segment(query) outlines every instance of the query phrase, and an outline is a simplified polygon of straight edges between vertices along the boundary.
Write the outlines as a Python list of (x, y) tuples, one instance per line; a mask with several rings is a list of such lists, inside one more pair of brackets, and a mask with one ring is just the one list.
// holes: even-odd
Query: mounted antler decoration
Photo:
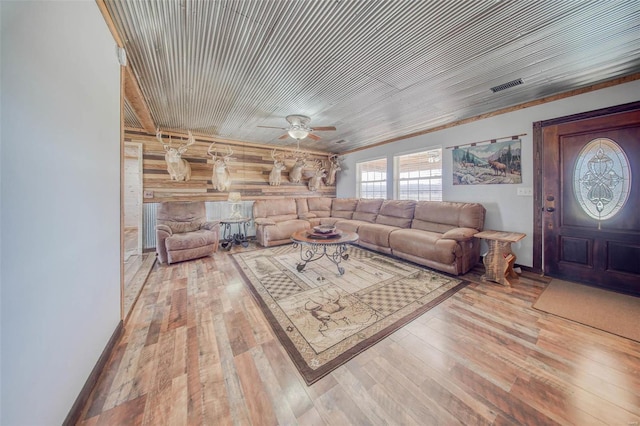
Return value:
[(187, 143), (181, 145), (177, 148), (171, 146), (171, 136), (169, 136), (169, 144), (165, 144), (162, 139), (162, 132), (157, 128), (156, 135), (156, 139), (163, 145), (165, 152), (165, 159), (167, 166), (167, 170), (170, 176), (171, 180), (178, 181), (189, 181), (191, 177), (191, 168), (188, 162), (184, 159), (182, 159), (182, 155), (187, 151), (188, 147), (194, 144), (195, 140), (191, 132), (189, 130)]
[(228, 191), (231, 185), (231, 177), (228, 168), (228, 163), (230, 160), (233, 152), (229, 146), (227, 146), (228, 154), (221, 158), (219, 158), (215, 149), (215, 142), (209, 146), (208, 151), (213, 160), (213, 164), (212, 183), (214, 188), (218, 191)]
[(298, 150), (292, 153), (291, 157), (295, 159), (295, 163), (289, 173), (289, 179), (291, 183), (300, 183), (302, 178), (303, 170), (307, 163), (307, 153), (303, 153)]
[(279, 186), (281, 183), (281, 171), (285, 169), (285, 165), (284, 163), (282, 153), (278, 154), (276, 148), (271, 152), (271, 156), (274, 161), (273, 167), (269, 175), (269, 184), (272, 186)]
[(341, 170), (340, 160), (337, 154), (331, 154), (328, 159), (328, 169), (327, 176), (325, 179), (325, 184), (329, 186), (335, 185), (336, 181), (336, 176), (337, 172)]
[(323, 178), (326, 177), (326, 171), (319, 160), (315, 160), (313, 163), (313, 174), (309, 181), (308, 186), (309, 190), (314, 192), (319, 189)]

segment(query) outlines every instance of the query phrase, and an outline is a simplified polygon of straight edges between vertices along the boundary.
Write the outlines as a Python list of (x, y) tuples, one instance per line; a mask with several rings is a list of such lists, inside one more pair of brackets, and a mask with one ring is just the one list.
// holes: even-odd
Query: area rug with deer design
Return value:
[(325, 257), (308, 264), (301, 273), (295, 268), (300, 261), (300, 249), (288, 245), (232, 254), (266, 318), (306, 382), (311, 384), (404, 325), (432, 308), (465, 286), (467, 282), (435, 272), (427, 268), (354, 246), (348, 248), (349, 258), (341, 263), (345, 270), (344, 275), (339, 275), (335, 264)]

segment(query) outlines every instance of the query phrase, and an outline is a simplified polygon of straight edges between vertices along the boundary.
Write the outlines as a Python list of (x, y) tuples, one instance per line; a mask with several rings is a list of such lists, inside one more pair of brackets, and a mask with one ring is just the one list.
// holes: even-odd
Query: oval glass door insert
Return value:
[(631, 169), (627, 156), (616, 142), (607, 138), (599, 138), (591, 141), (583, 147), (576, 160), (573, 179), (573, 190), (576, 198), (583, 211), (592, 218), (601, 221), (614, 217), (624, 206), (629, 196), (631, 185)]

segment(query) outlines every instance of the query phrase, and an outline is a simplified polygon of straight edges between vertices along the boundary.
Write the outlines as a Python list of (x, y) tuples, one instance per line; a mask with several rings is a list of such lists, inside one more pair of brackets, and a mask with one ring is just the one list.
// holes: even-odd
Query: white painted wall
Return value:
[[(443, 197), (445, 201), (479, 202), (483, 204), (487, 210), (485, 229), (507, 230), (526, 233), (528, 237), (513, 245), (518, 265), (533, 266), (533, 197), (516, 196), (516, 190), (520, 187), (533, 188), (532, 127), (534, 122), (640, 100), (640, 80), (516, 111), (448, 129), (353, 153), (345, 156), (343, 168), (339, 176), (337, 190), (337, 197), (356, 197), (356, 162), (386, 157), (388, 164), (388, 175), (392, 176), (393, 155), (439, 147), (443, 147)], [(528, 134), (522, 138), (522, 158), (523, 184), (514, 185), (452, 185), (452, 163), (451, 150), (445, 148), (457, 145), (524, 133)], [(388, 195), (392, 198), (392, 185), (389, 181)]]
[(50, 425), (62, 423), (120, 320), (120, 216), (119, 125), (120, 73), (113, 40), (95, 2), (85, 0), (78, 2), (0, 2), (1, 28), (1, 146), (0, 171), (1, 193), (0, 224), (1, 240), (2, 415), (0, 423), (4, 425)]
[[(3, 178), (1, 172), (2, 168), (1, 164), (2, 154), (2, 109), (1, 105), (2, 97), (2, 57), (2, 32), (1, 30), (3, 21), (2, 18), (2, 7), (0, 3), (0, 190), (1, 191)], [(1, 321), (2, 305), (2, 260), (2, 209), (3, 205), (2, 200), (1, 193), (0, 191), (0, 320)], [(1, 322), (0, 322), (0, 423), (2, 423), (2, 405), (1, 401), (2, 389), (2, 333)]]

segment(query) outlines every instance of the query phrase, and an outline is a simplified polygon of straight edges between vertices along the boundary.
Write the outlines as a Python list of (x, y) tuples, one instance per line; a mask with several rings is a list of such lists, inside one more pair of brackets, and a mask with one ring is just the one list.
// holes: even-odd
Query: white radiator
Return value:
[(160, 203), (143, 203), (143, 250), (152, 249), (156, 248), (156, 236), (155, 229), (157, 213), (157, 208)]

